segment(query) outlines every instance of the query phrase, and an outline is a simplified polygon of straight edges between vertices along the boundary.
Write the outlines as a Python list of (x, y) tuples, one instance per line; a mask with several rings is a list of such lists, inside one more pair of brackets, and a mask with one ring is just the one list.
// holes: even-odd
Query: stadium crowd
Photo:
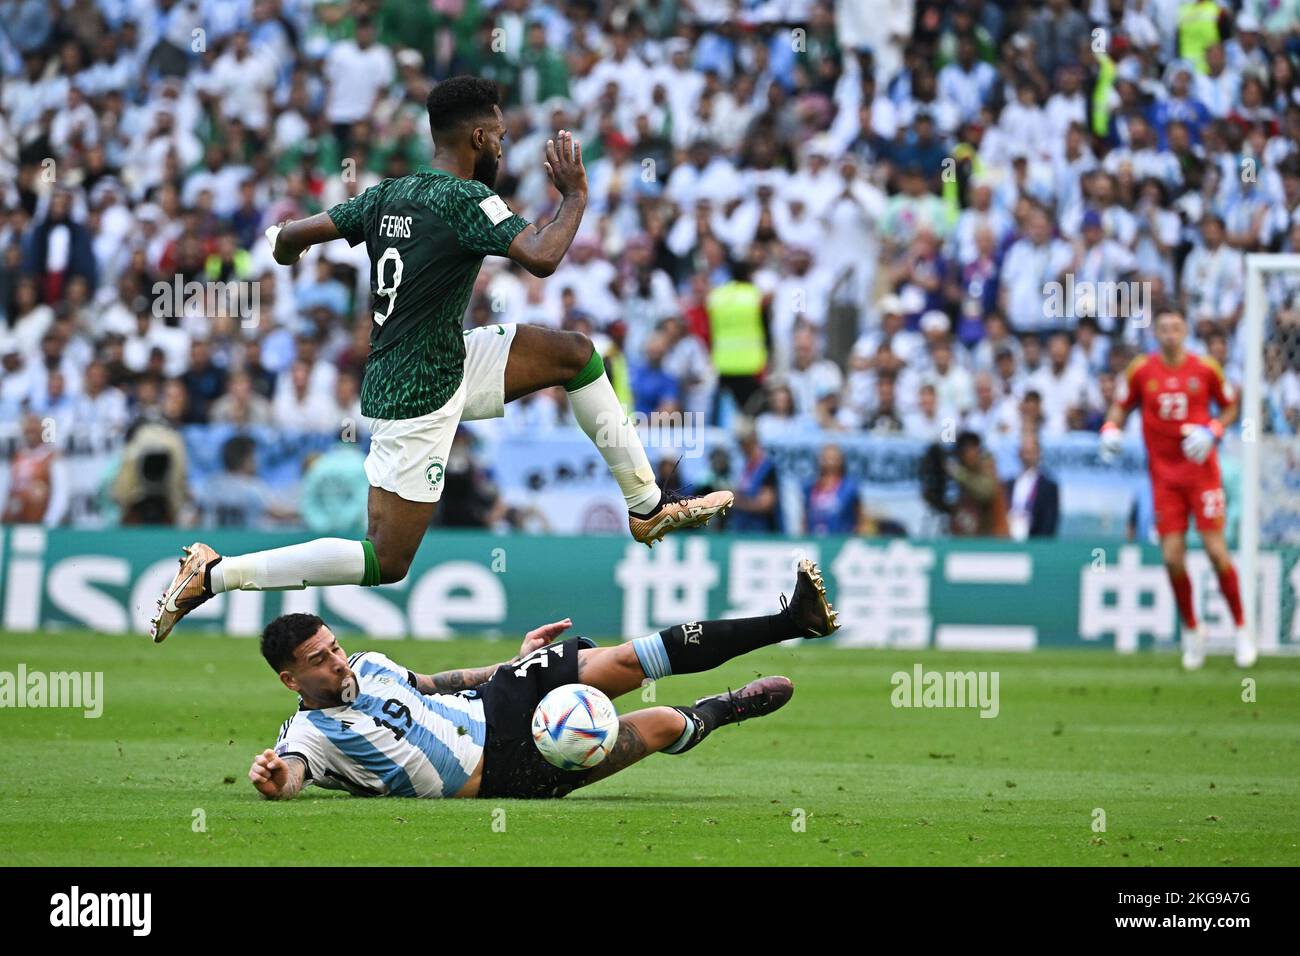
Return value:
[[(951, 442), (955, 431), (1020, 440), (1034, 461), (1040, 438), (1098, 428), (1129, 359), (1152, 346), (1151, 316), (1170, 305), (1187, 313), (1194, 350), (1209, 353), (1239, 382), (1245, 252), (1300, 251), (1300, 0), (1046, 0), (496, 0), (0, 0), (0, 422), (12, 423), (8, 520), (64, 521), (48, 486), (63, 435), (91, 431), (109, 446), (201, 423), (332, 433), (362, 422), (357, 399), (370, 333), (366, 247), (328, 243), (291, 268), (277, 267), (261, 234), (269, 224), (322, 211), (386, 177), (411, 173), (431, 159), (424, 100), (431, 83), (461, 72), (499, 81), (509, 134), (498, 192), (527, 219), (546, 220), (559, 202), (541, 167), (543, 141), (559, 127), (579, 130), (591, 188), (585, 223), (562, 268), (543, 281), (501, 259), (486, 259), (466, 323), (529, 322), (585, 331), (597, 341), (626, 406), (644, 414), (682, 412), (742, 433), (736, 481), (762, 499), (759, 437), (787, 432), (894, 435)], [(1268, 432), (1300, 432), (1300, 276), (1272, 280), (1265, 369)], [(827, 519), (846, 510), (832, 451), (809, 498), (809, 528), (880, 527), (866, 517)], [(505, 427), (534, 430), (567, 420), (561, 389), (510, 406)], [(238, 498), (256, 478), (248, 447), (222, 454)], [(159, 517), (133, 512), (123, 491), (124, 520), (183, 520), (184, 479)], [(240, 282), (239, 308), (213, 307), (211, 290)], [(1024, 510), (1022, 491), (1008, 485), (1005, 507)], [(206, 283), (196, 303), (185, 284)]]

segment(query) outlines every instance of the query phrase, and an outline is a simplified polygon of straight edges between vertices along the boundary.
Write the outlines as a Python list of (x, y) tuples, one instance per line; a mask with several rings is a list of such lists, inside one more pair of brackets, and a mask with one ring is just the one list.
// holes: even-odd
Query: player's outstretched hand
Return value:
[(301, 260), (306, 253), (307, 249), (303, 248), (296, 258), (285, 254), (282, 259), (281, 253), (277, 251), (278, 236), (288, 219), (267, 228), (264, 234), (271, 247), (273, 257), (280, 265), (290, 265), (297, 261)]
[(522, 643), (519, 656), (522, 657), (535, 650), (552, 642), (572, 625), (571, 619), (566, 619), (541, 626), (527, 633)]
[(545, 150), (546, 160), (543, 165), (551, 181), (563, 197), (580, 194), (585, 195), (588, 189), (586, 172), (582, 162), (580, 141), (569, 131), (560, 129), (556, 138), (547, 140)]
[(268, 749), (255, 757), (249, 772), (249, 777), (255, 787), (260, 793), (269, 798), (278, 798), (288, 781), (288, 765), (273, 750)]
[(1111, 422), (1107, 422), (1102, 428), (1100, 434), (1100, 457), (1103, 462), (1110, 463), (1118, 456), (1123, 446), (1123, 431)]

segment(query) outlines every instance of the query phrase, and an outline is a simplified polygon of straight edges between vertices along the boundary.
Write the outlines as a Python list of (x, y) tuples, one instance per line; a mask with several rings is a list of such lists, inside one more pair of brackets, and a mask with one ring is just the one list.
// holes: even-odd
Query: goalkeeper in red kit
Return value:
[[(1154, 499), (1156, 526), (1165, 563), (1183, 625), (1183, 667), (1195, 671), (1205, 662), (1205, 634), (1197, 621), (1185, 559), (1188, 516), (1191, 512), (1237, 628), (1236, 663), (1244, 667), (1254, 666), (1256, 655), (1255, 643), (1245, 629), (1238, 579), (1224, 538), (1225, 500), (1216, 451), (1217, 443), (1238, 413), (1237, 395), (1216, 360), (1186, 352), (1187, 320), (1176, 311), (1163, 311), (1156, 316), (1157, 351), (1134, 359), (1127, 369), (1101, 431), (1102, 457), (1110, 461), (1123, 444), (1121, 427), (1130, 411), (1140, 409)], [(1211, 404), (1217, 406), (1219, 418), (1211, 417)]]

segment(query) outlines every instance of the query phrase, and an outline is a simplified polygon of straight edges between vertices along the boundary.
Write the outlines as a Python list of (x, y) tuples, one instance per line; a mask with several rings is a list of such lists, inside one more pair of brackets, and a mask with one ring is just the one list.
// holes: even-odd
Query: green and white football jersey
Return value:
[(350, 246), (365, 241), (371, 262), (371, 297), (373, 316), (370, 356), (366, 367), (361, 396), (362, 414), (373, 419), (407, 419), (426, 415), (442, 407), (461, 384), (465, 354), (463, 320), (484, 255), (506, 256), (513, 238), (530, 223), (514, 213), (494, 191), (478, 181), (461, 178), (437, 169), (385, 180), (329, 210), (328, 215)]

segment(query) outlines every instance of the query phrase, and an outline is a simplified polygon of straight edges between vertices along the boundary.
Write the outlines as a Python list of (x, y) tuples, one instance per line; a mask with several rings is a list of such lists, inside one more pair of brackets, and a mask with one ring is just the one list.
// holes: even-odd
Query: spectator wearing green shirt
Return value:
[(540, 21), (532, 21), (528, 27), (524, 46), (521, 53), (518, 98), (524, 105), (531, 106), (555, 97), (568, 99), (570, 95), (568, 66), (563, 56), (547, 45), (545, 27)]

